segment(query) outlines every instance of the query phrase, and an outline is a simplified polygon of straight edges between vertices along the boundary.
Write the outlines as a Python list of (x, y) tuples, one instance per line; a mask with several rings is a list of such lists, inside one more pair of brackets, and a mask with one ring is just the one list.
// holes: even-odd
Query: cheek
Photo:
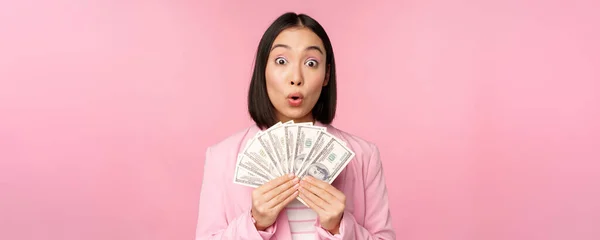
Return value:
[(307, 84), (308, 90), (309, 88), (311, 92), (316, 92), (314, 93), (320, 92), (322, 88), (324, 83), (325, 73), (323, 72), (319, 72), (317, 73), (311, 74), (309, 78), (305, 79), (305, 84)]
[(312, 96), (312, 98), (319, 98), (320, 95), (322, 91), (323, 85), (323, 81), (322, 79), (320, 80), (315, 82), (309, 86), (307, 86), (309, 91)]
[(265, 74), (266, 82), (267, 89), (270, 93), (278, 91), (282, 88), (282, 82), (283, 84), (282, 78), (282, 74), (275, 71), (271, 68), (267, 67)]

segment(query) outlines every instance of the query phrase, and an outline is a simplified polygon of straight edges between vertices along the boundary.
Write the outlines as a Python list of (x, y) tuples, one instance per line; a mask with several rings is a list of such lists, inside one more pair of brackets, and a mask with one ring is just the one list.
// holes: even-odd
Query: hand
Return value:
[(292, 174), (289, 175), (285, 175), (272, 180), (253, 190), (252, 195), (252, 208), (251, 212), (252, 216), (256, 221), (255, 226), (259, 231), (263, 231), (273, 224), (281, 211), (286, 205), (297, 197), (299, 184), (298, 183), (299, 179)]
[(333, 234), (339, 233), (340, 224), (345, 208), (345, 202), (346, 198), (344, 194), (331, 185), (323, 181), (314, 178), (310, 176), (305, 176), (300, 183), (300, 198), (312, 209), (318, 214), (320, 221), (321, 227)]

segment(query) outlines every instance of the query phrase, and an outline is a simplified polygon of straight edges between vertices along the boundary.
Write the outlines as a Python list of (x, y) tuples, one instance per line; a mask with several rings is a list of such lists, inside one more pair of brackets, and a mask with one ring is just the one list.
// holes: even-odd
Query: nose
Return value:
[(292, 85), (296, 85), (300, 86), (302, 83), (302, 81), (300, 80), (293, 80), (289, 83)]
[(301, 67), (296, 67), (291, 71), (293, 71), (292, 74), (291, 78), (290, 83), (293, 87), (293, 85), (301, 86), (303, 83), (303, 79)]

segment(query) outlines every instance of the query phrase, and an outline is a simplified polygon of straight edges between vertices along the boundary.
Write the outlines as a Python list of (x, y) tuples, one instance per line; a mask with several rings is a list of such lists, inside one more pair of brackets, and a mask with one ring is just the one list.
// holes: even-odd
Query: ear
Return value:
[(330, 65), (327, 66), (326, 74), (323, 85), (323, 87), (327, 86), (329, 82), (330, 76)]

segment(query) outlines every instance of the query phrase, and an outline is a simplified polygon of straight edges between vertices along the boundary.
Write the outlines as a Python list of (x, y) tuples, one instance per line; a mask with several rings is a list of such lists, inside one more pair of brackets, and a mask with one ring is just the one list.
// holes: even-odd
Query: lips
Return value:
[(288, 104), (293, 107), (297, 107), (301, 105), (303, 100), (303, 95), (300, 93), (291, 93), (293, 94), (289, 94), (287, 100), (288, 98)]
[(297, 92), (296, 93), (292, 93), (288, 95), (288, 98), (296, 99), (300, 99), (304, 97), (303, 96), (301, 93)]

